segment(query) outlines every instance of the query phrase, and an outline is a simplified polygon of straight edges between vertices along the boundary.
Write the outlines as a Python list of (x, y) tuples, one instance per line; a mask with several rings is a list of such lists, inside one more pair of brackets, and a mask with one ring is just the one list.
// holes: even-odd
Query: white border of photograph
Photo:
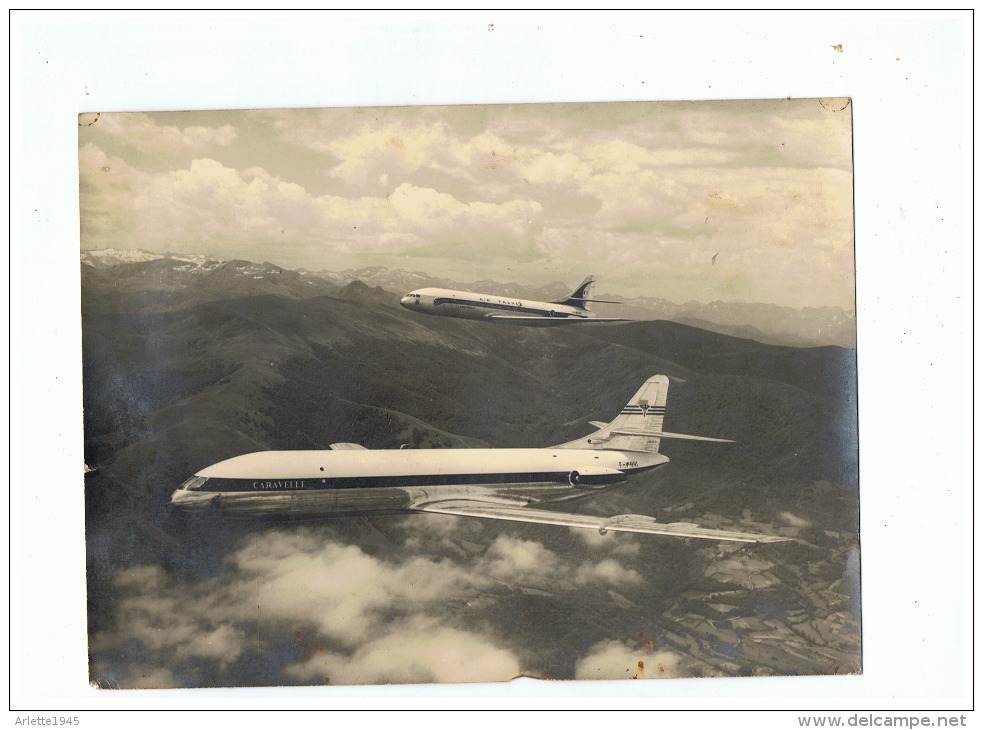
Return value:
[[(819, 711), (966, 709), (972, 702), (972, 378), (971, 113), (972, 13), (667, 13), (657, 12), (535, 13), (471, 11), (384, 13), (13, 13), (11, 20), (11, 235), (10, 270), (11, 496), (11, 707), (20, 716), (118, 709), (448, 707), (581, 707)], [(843, 96), (853, 99), (856, 223), (862, 545), (863, 675), (848, 677), (684, 680), (637, 682), (515, 682), (495, 685), (107, 692), (87, 685), (79, 298), (77, 119), (78, 112), (526, 102), (628, 101)], [(754, 714), (754, 727), (768, 726), (767, 717)]]

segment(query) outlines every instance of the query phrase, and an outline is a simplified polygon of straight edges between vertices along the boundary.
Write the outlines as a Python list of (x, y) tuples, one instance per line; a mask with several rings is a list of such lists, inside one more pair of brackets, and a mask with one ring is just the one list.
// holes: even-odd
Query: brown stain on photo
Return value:
[(825, 98), (827, 99), (819, 98), (818, 100), (821, 106), (828, 111), (833, 112), (839, 112), (848, 108), (852, 102), (849, 97), (842, 101), (842, 106), (839, 99)]
[[(719, 210), (735, 210), (740, 208), (741, 204), (731, 196), (725, 195), (718, 191), (711, 191), (707, 193), (705, 201), (706, 206), (712, 211)], [(709, 214), (705, 219), (704, 224), (708, 224)]]
[(843, 46), (841, 42), (840, 44), (833, 45), (830, 47), (840, 53), (843, 53)]

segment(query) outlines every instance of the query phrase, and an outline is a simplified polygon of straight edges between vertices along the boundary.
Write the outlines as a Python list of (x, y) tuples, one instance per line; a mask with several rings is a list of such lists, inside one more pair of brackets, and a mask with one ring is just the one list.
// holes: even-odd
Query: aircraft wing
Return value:
[(616, 531), (755, 543), (778, 542), (789, 540), (783, 537), (705, 528), (686, 522), (661, 523), (649, 516), (628, 514), (608, 517), (555, 512), (507, 504), (464, 499), (425, 502), (412, 506), (415, 510), (433, 513), (545, 524), (582, 528), (597, 529), (602, 535), (609, 531)]
[(622, 318), (580, 317), (559, 317), (537, 316), (505, 315), (489, 314), (484, 318), (497, 323), (516, 324), (530, 326), (553, 326), (578, 323), (628, 322), (633, 320)]

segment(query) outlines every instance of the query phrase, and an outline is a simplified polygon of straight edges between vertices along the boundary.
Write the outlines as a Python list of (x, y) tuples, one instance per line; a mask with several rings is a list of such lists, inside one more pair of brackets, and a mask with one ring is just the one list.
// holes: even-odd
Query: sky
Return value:
[(749, 301), (794, 306), (837, 306), (852, 312), (855, 300), (851, 107), (848, 99), (784, 99), (760, 101), (668, 102), (391, 107), (144, 113), (87, 113), (79, 116), (81, 247), (85, 249), (115, 248), (267, 261), (289, 268), (332, 271), (381, 265), (464, 282), (486, 279), (535, 285), (563, 281), (572, 287), (589, 273), (598, 276), (598, 291), (685, 301)]

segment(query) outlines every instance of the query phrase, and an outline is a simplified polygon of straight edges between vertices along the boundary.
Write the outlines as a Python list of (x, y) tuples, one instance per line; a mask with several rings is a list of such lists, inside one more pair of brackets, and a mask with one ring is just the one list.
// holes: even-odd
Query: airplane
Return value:
[(663, 523), (650, 516), (628, 514), (606, 517), (553, 511), (554, 505), (588, 497), (627, 481), (631, 476), (665, 466), (670, 460), (658, 450), (663, 437), (732, 444), (732, 440), (663, 432), (669, 380), (664, 374), (648, 379), (610, 423), (591, 421), (596, 432), (560, 445), (544, 448), (370, 450), (354, 443), (335, 443), (327, 450), (253, 452), (222, 461), (195, 473), (172, 494), (171, 504), (185, 511), (210, 512), (228, 516), (360, 517), (412, 513), (430, 513), (595, 529), (602, 534), (612, 531), (755, 543), (778, 542), (784, 537), (706, 528), (684, 522)]
[(578, 287), (565, 298), (549, 302), (524, 300), (511, 297), (435, 288), (422, 288), (409, 293), (401, 299), (401, 305), (409, 310), (423, 314), (481, 320), (498, 323), (532, 326), (552, 326), (568, 324), (630, 321), (622, 318), (597, 318), (589, 306), (591, 302), (618, 304), (607, 300), (590, 299), (590, 294), (595, 282), (594, 276), (588, 276)]

